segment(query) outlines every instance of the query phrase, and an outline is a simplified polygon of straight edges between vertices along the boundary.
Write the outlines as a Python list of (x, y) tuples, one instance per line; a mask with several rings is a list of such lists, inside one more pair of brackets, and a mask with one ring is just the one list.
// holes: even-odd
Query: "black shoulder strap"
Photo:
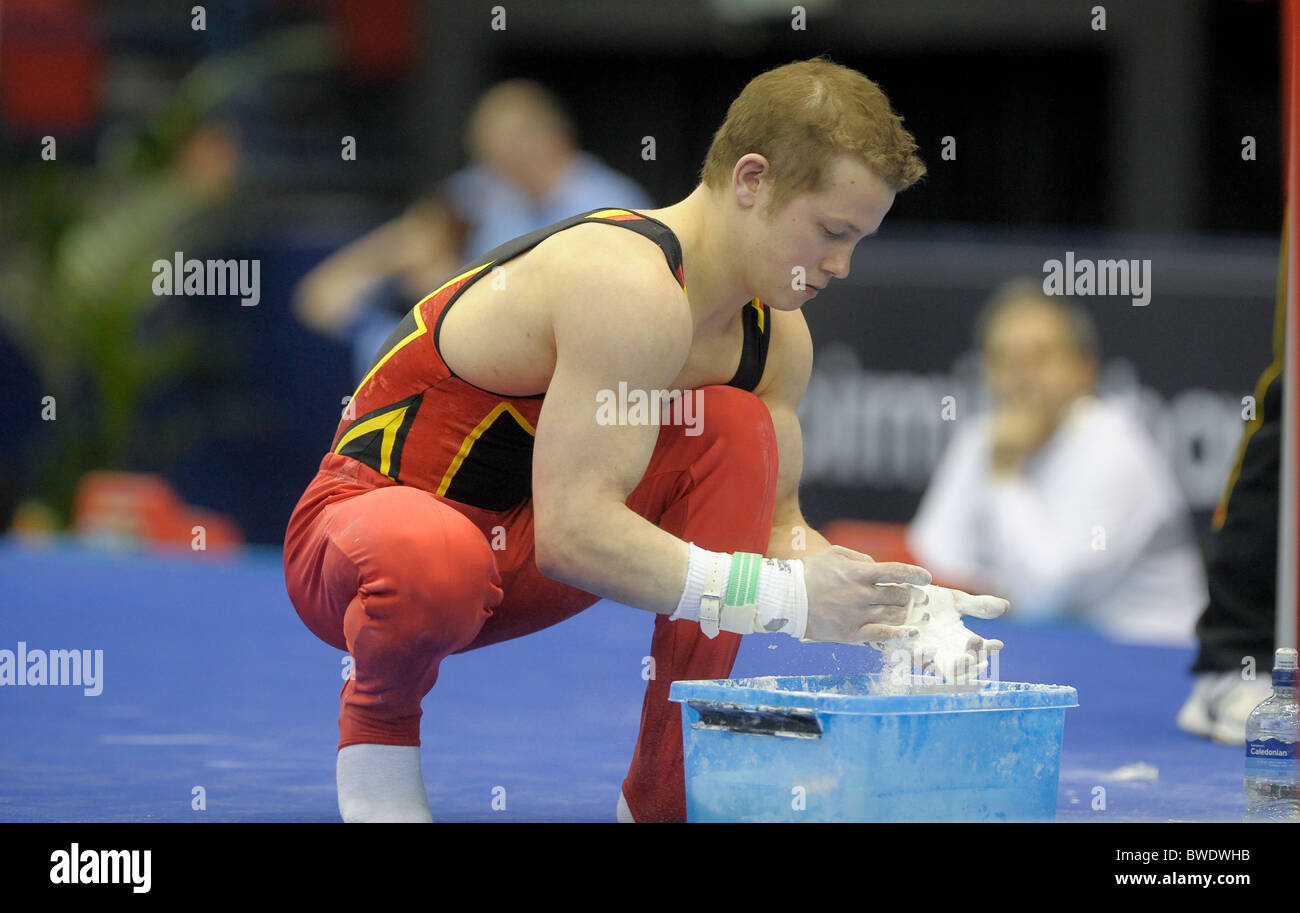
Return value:
[(770, 308), (756, 299), (745, 307), (743, 315), (744, 337), (741, 359), (736, 373), (727, 385), (753, 392), (763, 376), (771, 335)]
[(480, 266), (496, 263), (503, 263), (529, 250), (554, 233), (585, 222), (593, 221), (621, 226), (637, 232), (653, 241), (661, 248), (670, 269), (680, 285), (684, 286), (683, 258), (680, 244), (674, 233), (664, 223), (627, 209), (608, 208), (591, 211), (573, 216), (518, 237), (495, 248), (458, 271), (465, 272)]

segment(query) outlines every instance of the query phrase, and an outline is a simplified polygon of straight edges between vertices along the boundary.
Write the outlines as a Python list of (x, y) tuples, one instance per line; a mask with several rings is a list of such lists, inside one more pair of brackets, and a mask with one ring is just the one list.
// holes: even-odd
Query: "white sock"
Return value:
[(616, 813), (618, 823), (636, 823), (632, 815), (624, 795), (621, 790)]
[(344, 747), (338, 753), (336, 769), (339, 811), (345, 823), (371, 822), (408, 822), (429, 823), (433, 821), (421, 773), (419, 747), (372, 744), (357, 744)]

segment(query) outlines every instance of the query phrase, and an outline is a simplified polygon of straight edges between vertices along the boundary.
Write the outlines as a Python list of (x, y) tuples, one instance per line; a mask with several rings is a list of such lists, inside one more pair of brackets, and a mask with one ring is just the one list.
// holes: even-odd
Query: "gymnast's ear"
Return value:
[(737, 160), (733, 169), (731, 187), (737, 204), (743, 209), (755, 209), (772, 193), (771, 168), (767, 158), (757, 153), (748, 153)]

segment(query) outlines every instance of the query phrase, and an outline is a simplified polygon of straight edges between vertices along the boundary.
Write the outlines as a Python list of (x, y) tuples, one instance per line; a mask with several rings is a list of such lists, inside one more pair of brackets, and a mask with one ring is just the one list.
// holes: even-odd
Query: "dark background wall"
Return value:
[[(1014, 0), (896, 0), (806, 3), (806, 29), (793, 30), (789, 3), (657, 1), (505, 3), (506, 29), (492, 30), (492, 2), (249, 2), (209, 6), (206, 31), (194, 32), (186, 5), (133, 1), (76, 7), (98, 55), (99, 106), (90, 125), (67, 136), (71, 163), (90, 168), (105, 133), (143, 122), (199, 62), (288, 25), (318, 23), (334, 31), (343, 50), (339, 60), (315, 72), (262, 79), (225, 111), (239, 126), (246, 166), (231, 231), (201, 255), (256, 257), (262, 261), (262, 301), (255, 309), (201, 301), (174, 301), (171, 313), (211, 339), (211, 359), (197, 381), (167, 394), (168, 408), (192, 416), (174, 441), (140, 440), (129, 466), (170, 476), (189, 501), (232, 513), (253, 541), (278, 543), (291, 507), (325, 450), (350, 383), (346, 348), (303, 329), (288, 311), (292, 285), (312, 264), (466, 162), (462, 120), (478, 94), (500, 78), (529, 75), (553, 87), (570, 109), (585, 147), (641, 183), (663, 205), (689, 193), (711, 136), (743, 83), (765, 68), (821, 52), (879, 81), (917, 137), (931, 173), (900, 197), (878, 238), (860, 244), (851, 279), (819, 298), (807, 314), (820, 352), (852, 349), (818, 363), (819, 379), (855, 369), (859, 389), (896, 389), (905, 401), (957, 383), (974, 313), (993, 284), (1011, 273), (1041, 272), (1044, 259), (1070, 249), (1093, 256), (1154, 257), (1155, 297), (1148, 308), (1094, 299), (1114, 384), (1148, 389), (1146, 407), (1199, 510), (1239, 426), (1227, 406), (1248, 392), (1269, 358), (1275, 255), (1281, 219), (1277, 8), (1273, 3), (1220, 0), (1125, 0), (1106, 4), (1106, 30), (1093, 29), (1093, 2)], [(841, 514), (902, 521), (913, 511), (923, 481), (869, 461), (850, 471), (822, 453), (829, 416), (859, 422), (862, 435), (884, 435), (907, 417), (881, 419), (882, 399), (858, 396), (831, 408), (823, 386), (806, 416), (811, 473), (806, 501), (813, 523)], [(17, 347), (0, 338), (0, 387), (6, 407), (8, 499), (24, 494), (31, 471), (28, 443), (44, 431), (33, 407), (41, 392)], [(33, 167), (41, 131), (4, 121), (0, 156), (9, 173)], [(949, 430), (914, 418), (913, 470), (926, 465)], [(337, 152), (342, 135), (357, 137), (358, 159), (344, 162)], [(1257, 158), (1242, 160), (1244, 136), (1255, 137)], [(957, 159), (942, 160), (939, 145), (951, 135)], [(641, 157), (645, 136), (655, 137), (655, 160)], [(1190, 414), (1209, 416), (1198, 438)]]

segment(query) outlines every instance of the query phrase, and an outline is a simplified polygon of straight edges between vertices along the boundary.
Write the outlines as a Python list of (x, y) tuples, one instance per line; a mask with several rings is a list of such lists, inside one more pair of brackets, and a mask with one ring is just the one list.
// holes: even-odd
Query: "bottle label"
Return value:
[(1251, 740), (1246, 743), (1246, 776), (1270, 779), (1279, 779), (1294, 778), (1300, 775), (1300, 758), (1297, 754), (1297, 743), (1284, 741), (1271, 737), (1262, 739)]

